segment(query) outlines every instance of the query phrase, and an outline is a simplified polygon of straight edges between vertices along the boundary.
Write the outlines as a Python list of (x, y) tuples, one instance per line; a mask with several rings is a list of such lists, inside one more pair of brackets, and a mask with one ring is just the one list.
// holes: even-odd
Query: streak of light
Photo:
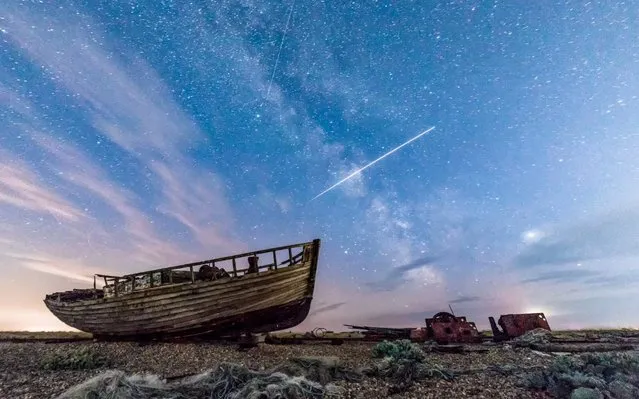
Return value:
[(290, 21), (295, 3), (295, 0), (293, 0), (291, 5), (283, 34), (280, 44), (275, 63), (274, 67), (268, 86), (267, 90), (266, 99), (268, 100), (272, 84), (277, 68), (282, 50), (284, 41), (287, 33)]
[(347, 181), (373, 165), (407, 145), (425, 135), (431, 131), (436, 127), (432, 125), (432, 127), (424, 131), (402, 144), (386, 153), (363, 167), (357, 170), (352, 173), (317, 195), (311, 199), (311, 201), (316, 199)]

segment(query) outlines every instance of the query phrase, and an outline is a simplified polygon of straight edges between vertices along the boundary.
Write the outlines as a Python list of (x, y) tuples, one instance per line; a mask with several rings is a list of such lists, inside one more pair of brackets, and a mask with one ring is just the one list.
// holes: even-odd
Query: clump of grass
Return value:
[(566, 355), (557, 357), (548, 369), (523, 375), (521, 385), (534, 389), (541, 389), (546, 390), (557, 398), (569, 398), (573, 399), (586, 398), (605, 398), (622, 399), (639, 397), (639, 355), (628, 353), (591, 353), (579, 355)]
[(541, 328), (536, 328), (536, 329), (529, 331), (522, 335), (513, 339), (512, 342), (514, 346), (519, 347), (530, 347), (536, 344), (545, 344), (549, 343), (552, 337), (552, 333), (548, 330)]
[(421, 363), (426, 357), (422, 349), (416, 344), (404, 339), (405, 340), (391, 341), (384, 341), (374, 346), (371, 355), (375, 358), (387, 358), (413, 360)]
[(78, 348), (56, 351), (44, 357), (41, 362), (41, 367), (46, 370), (83, 370), (99, 368), (108, 366), (109, 363), (106, 357), (102, 356), (97, 352), (89, 347), (82, 347)]
[(453, 374), (434, 364), (427, 362), (426, 356), (422, 349), (417, 345), (407, 340), (400, 340), (396, 341), (384, 341), (376, 345), (372, 350), (372, 357), (382, 359), (371, 367), (364, 370), (364, 374), (385, 379), (389, 381), (393, 384), (389, 390), (389, 394), (399, 393), (408, 390), (415, 381), (427, 378), (441, 378), (447, 380), (453, 380)]

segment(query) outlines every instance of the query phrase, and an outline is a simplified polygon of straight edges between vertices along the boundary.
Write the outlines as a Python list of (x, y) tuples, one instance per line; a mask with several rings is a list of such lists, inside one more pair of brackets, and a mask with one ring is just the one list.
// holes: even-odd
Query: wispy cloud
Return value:
[(7, 152), (0, 149), (0, 203), (10, 205), (16, 209), (24, 209), (40, 213), (49, 214), (54, 217), (73, 222), (79, 220), (84, 214), (68, 201), (46, 186), (37, 175), (23, 162), (17, 159)]
[(639, 207), (633, 205), (625, 208), (612, 211), (572, 225), (541, 236), (538, 240), (524, 247), (514, 260), (515, 265), (521, 267), (531, 267), (543, 265), (557, 265), (582, 262), (592, 260), (639, 255)]
[(403, 284), (409, 281), (422, 281), (423, 285), (441, 283), (441, 276), (432, 268), (432, 264), (438, 259), (435, 257), (424, 257), (400, 266), (390, 268), (386, 276), (383, 280), (369, 283), (367, 285), (376, 290), (394, 290)]
[[(130, 237), (129, 243), (134, 249), (132, 256), (137, 257), (144, 262), (165, 262), (185, 253), (179, 248), (157, 234), (148, 214), (140, 208), (141, 199), (134, 194), (120, 187), (113, 181), (93, 162), (77, 148), (48, 136), (32, 133), (32, 137), (39, 147), (44, 149), (48, 155), (50, 165), (56, 170), (59, 177), (76, 188), (82, 189), (86, 193), (95, 196), (104, 202), (120, 216), (124, 226), (124, 234)], [(104, 231), (99, 220), (93, 220), (93, 224), (84, 228), (103, 235), (111, 235), (116, 233), (116, 229), (112, 229), (108, 232)]]
[(594, 277), (590, 277), (584, 280), (583, 284), (594, 287), (625, 287), (639, 283), (639, 270), (635, 270), (631, 271), (625, 272), (609, 275), (598, 275)]
[[(24, 94), (31, 88), (7, 70), (0, 77), (0, 106), (9, 112), (1, 114), (13, 136), (0, 139), (0, 216), (2, 220), (0, 247), (8, 267), (23, 274), (33, 271), (72, 280), (77, 284), (91, 284), (93, 272), (115, 274), (194, 260), (204, 256), (221, 255), (246, 248), (234, 235), (234, 218), (223, 178), (206, 166), (193, 163), (190, 151), (211, 144), (196, 124), (173, 99), (173, 95), (155, 71), (141, 58), (126, 52), (82, 12), (69, 13), (32, 7), (28, 10), (1, 3), (4, 44), (22, 59), (29, 61), (56, 90), (36, 93), (37, 101), (30, 102)], [(43, 279), (42, 283), (28, 285), (14, 296), (17, 301), (43, 297), (44, 291), (63, 288), (59, 279)], [(29, 224), (21, 220), (31, 213), (54, 216), (55, 220), (39, 217)], [(125, 173), (142, 184), (135, 187), (122, 179)], [(82, 140), (66, 132), (82, 129)], [(101, 152), (99, 145), (107, 145), (110, 150)], [(22, 327), (23, 320), (13, 319)]]
[(528, 278), (522, 280), (522, 283), (549, 282), (549, 281), (556, 282), (575, 282), (582, 280), (586, 278), (600, 275), (600, 272), (595, 271), (591, 270), (579, 269), (572, 269), (568, 270), (560, 270), (543, 273), (537, 276)]
[[(83, 264), (71, 259), (59, 259), (48, 257), (39, 257), (29, 254), (12, 254), (10, 253), (5, 255), (16, 260), (21, 265), (30, 269), (40, 272), (54, 275), (85, 283), (93, 283), (93, 278), (91, 275), (98, 272), (97, 270), (88, 268)], [(81, 269), (84, 273), (79, 272)]]
[(451, 304), (455, 304), (473, 302), (480, 301), (482, 297), (476, 296), (462, 296), (455, 299), (448, 301)]
[(56, 83), (76, 97), (76, 102), (81, 104), (90, 115), (94, 126), (117, 144), (132, 152), (162, 154), (169, 154), (198, 138), (199, 133), (191, 120), (175, 106), (168, 91), (154, 71), (142, 60), (132, 55), (119, 57), (110, 52), (108, 41), (99, 42), (95, 40), (100, 33), (94, 25), (89, 17), (79, 13), (72, 16), (54, 12), (44, 24), (36, 23), (38, 11), (34, 8), (32, 13), (26, 13), (15, 8), (4, 10), (6, 37), (46, 70)]

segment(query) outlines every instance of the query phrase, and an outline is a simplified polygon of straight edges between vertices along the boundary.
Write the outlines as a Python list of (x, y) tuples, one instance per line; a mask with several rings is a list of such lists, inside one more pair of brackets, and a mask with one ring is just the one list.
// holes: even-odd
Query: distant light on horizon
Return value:
[(543, 313), (545, 317), (554, 316), (556, 316), (560, 314), (557, 310), (550, 307), (544, 306), (530, 306), (526, 308), (525, 308), (523, 312), (524, 313)]
[(522, 241), (526, 244), (532, 244), (537, 242), (541, 240), (545, 235), (546, 234), (542, 231), (537, 229), (532, 229), (526, 231), (522, 233), (521, 237)]
[(46, 309), (33, 309), (11, 308), (0, 309), (0, 331), (20, 331), (37, 332), (60, 331), (78, 331), (78, 330), (62, 322)]

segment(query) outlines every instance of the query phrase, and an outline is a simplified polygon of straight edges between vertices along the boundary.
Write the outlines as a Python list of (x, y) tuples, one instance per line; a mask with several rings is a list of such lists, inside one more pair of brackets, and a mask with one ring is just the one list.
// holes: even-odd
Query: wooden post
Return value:
[(150, 288), (153, 288), (154, 287), (153, 274), (154, 273), (149, 273), (150, 284)]
[(93, 289), (96, 290), (97, 288), (96, 276), (94, 274), (93, 279)]
[(290, 247), (288, 248), (289, 262), (289, 266), (292, 265), (293, 261), (292, 248)]
[(173, 277), (172, 270), (173, 272), (172, 268), (170, 271), (169, 269), (169, 283), (172, 284), (173, 282)]
[(273, 257), (274, 269), (277, 270), (277, 258), (276, 251), (273, 251)]
[(256, 262), (256, 273), (259, 274), (259, 258), (258, 258), (256, 253), (253, 253), (254, 258), (255, 256)]
[(191, 276), (191, 283), (194, 283), (195, 282), (195, 278), (193, 270), (193, 266), (190, 266), (189, 268)]
[(234, 277), (237, 277), (237, 273), (236, 258), (232, 258), (232, 265), (233, 273)]
[(108, 284), (108, 282), (106, 276), (104, 276), (104, 283), (106, 287)]
[(131, 284), (132, 286), (131, 291), (134, 291), (135, 288), (136, 276), (132, 276), (131, 279)]
[(114, 283), (114, 291), (116, 298), (118, 295), (118, 286), (119, 278), (116, 277)]

